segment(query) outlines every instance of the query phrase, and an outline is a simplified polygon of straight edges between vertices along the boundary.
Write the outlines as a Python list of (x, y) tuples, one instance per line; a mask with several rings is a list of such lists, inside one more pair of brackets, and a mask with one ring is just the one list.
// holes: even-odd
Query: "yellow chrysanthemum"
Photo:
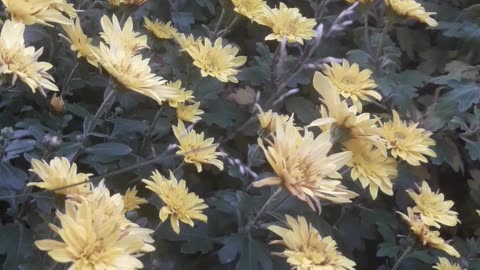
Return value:
[(117, 45), (128, 54), (135, 54), (140, 50), (147, 47), (147, 36), (133, 31), (133, 21), (131, 17), (128, 17), (124, 24), (123, 28), (121, 27), (117, 18), (114, 14), (111, 21), (105, 14), (101, 19), (101, 24), (103, 32), (101, 32), (101, 36), (105, 43), (110, 46), (113, 46), (113, 42)]
[(384, 140), (380, 136), (381, 132), (376, 119), (372, 119), (369, 113), (358, 114), (356, 106), (349, 106), (345, 100), (341, 101), (339, 93), (336, 88), (326, 76), (319, 72), (316, 72), (313, 80), (313, 86), (319, 93), (322, 96), (324, 105), (322, 105), (320, 110), (321, 118), (314, 121), (309, 126), (320, 126), (325, 131), (332, 129), (332, 124), (341, 131), (338, 132), (345, 135), (346, 139), (359, 139), (366, 140), (373, 144), (386, 156), (386, 148)]
[(392, 10), (396, 13), (400, 15), (409, 17), (426, 24), (432, 27), (436, 27), (438, 24), (438, 22), (430, 16), (437, 14), (434, 12), (427, 12), (423, 6), (414, 0), (385, 0), (385, 4)]
[(358, 2), (363, 5), (368, 4), (372, 2), (372, 0), (344, 0), (350, 4), (354, 4), (354, 3)]
[(360, 113), (362, 110), (362, 105), (361, 101), (369, 101), (373, 98), (380, 101), (382, 97), (378, 92), (374, 90), (377, 86), (374, 80), (370, 79), (372, 72), (368, 69), (364, 69), (361, 72), (357, 63), (351, 65), (348, 61), (344, 59), (341, 65), (337, 63), (332, 63), (331, 66), (327, 65), (324, 65), (325, 69), (324, 72), (325, 74), (340, 93), (346, 99), (350, 98), (352, 102), (357, 108)]
[(145, 199), (137, 196), (137, 192), (138, 192), (135, 186), (132, 188), (128, 188), (124, 195), (123, 194), (124, 212), (126, 212), (131, 211), (140, 208), (141, 203), (142, 204), (146, 204), (148, 201)]
[(7, 20), (3, 25), (0, 35), (0, 74), (13, 74), (12, 84), (14, 84), (18, 78), (27, 84), (34, 93), (38, 89), (41, 93), (45, 95), (44, 90), (58, 91), (58, 87), (54, 83), (53, 77), (46, 72), (53, 67), (50, 63), (37, 61), (43, 51), (43, 47), (36, 51), (33, 46), (25, 47), (24, 38), (25, 25)]
[(277, 119), (279, 119), (283, 127), (292, 119), (291, 121), (293, 121), (293, 116), (292, 118), (288, 115), (284, 115), (276, 113), (271, 110), (264, 112), (261, 107), (257, 104), (257, 108), (259, 112), (257, 116), (259, 120), (261, 128), (269, 133), (275, 132), (276, 128)]
[(20, 22), (27, 25), (40, 24), (51, 26), (50, 22), (52, 23), (67, 24), (65, 25), (71, 24), (71, 20), (63, 15), (62, 12), (69, 14), (70, 17), (74, 18), (76, 17), (76, 13), (72, 5), (65, 2), (65, 0), (38, 0), (34, 1), (28, 0), (2, 0), (6, 8), (7, 13), (11, 16), (12, 20), (16, 22)]
[(147, 2), (149, 0), (108, 0), (109, 4), (113, 6), (127, 5), (134, 6), (140, 6)]
[(184, 123), (179, 119), (178, 125), (172, 127), (174, 133), (176, 137), (179, 142), (179, 151), (176, 152), (176, 154), (184, 156), (184, 161), (195, 165), (198, 172), (202, 172), (202, 164), (211, 164), (217, 167), (218, 169), (223, 170), (223, 162), (218, 159), (219, 154), (221, 153), (216, 151), (218, 144), (214, 144), (214, 139), (210, 138), (204, 139), (204, 133), (197, 134), (194, 130), (188, 131), (185, 127)]
[(164, 206), (160, 209), (159, 216), (160, 220), (163, 222), (170, 217), (171, 226), (178, 235), (180, 232), (179, 220), (180, 221), (194, 227), (194, 220), (198, 220), (207, 223), (207, 216), (202, 213), (204, 209), (208, 208), (203, 199), (199, 198), (195, 193), (189, 193), (185, 180), (181, 179), (179, 182), (170, 170), (170, 179), (167, 179), (161, 175), (158, 171), (155, 171), (151, 177), (152, 180), (143, 179), (142, 182), (146, 183), (146, 187), (157, 194), (160, 199), (164, 202)]
[(201, 115), (205, 112), (203, 110), (199, 109), (200, 105), (200, 102), (195, 102), (194, 104), (190, 105), (188, 105), (184, 103), (178, 104), (177, 109), (176, 107), (177, 118), (183, 121), (188, 122), (196, 122), (202, 119), (199, 115)]
[(232, 2), (234, 6), (234, 11), (248, 18), (253, 21), (262, 16), (268, 7), (265, 1), (261, 0), (232, 0)]
[(35, 159), (31, 160), (32, 169), (29, 170), (38, 175), (42, 182), (31, 182), (26, 185), (31, 186), (36, 186), (43, 189), (51, 190), (55, 193), (65, 195), (82, 194), (86, 194), (90, 192), (90, 185), (86, 182), (92, 174), (77, 173), (77, 166), (75, 163), (71, 164), (66, 158), (62, 157), (62, 158), (57, 157), (53, 159), (49, 163)]
[(303, 17), (298, 8), (288, 8), (285, 4), (281, 2), (279, 8), (266, 8), (263, 15), (257, 21), (258, 23), (271, 28), (273, 33), (267, 36), (264, 40), (273, 40), (282, 41), (284, 37), (288, 43), (293, 43), (297, 42), (303, 44), (303, 40), (310, 40), (317, 35), (314, 28), (317, 24), (315, 20)]
[(418, 123), (412, 123), (408, 124), (404, 121), (401, 120), (397, 112), (393, 110), (393, 120), (383, 124), (382, 127), (382, 134), (387, 142), (387, 148), (391, 150), (393, 157), (399, 157), (414, 166), (419, 166), (421, 162), (428, 163), (426, 156), (436, 157), (436, 153), (429, 148), (435, 145), (435, 141), (429, 137), (433, 134), (432, 133), (422, 128), (418, 128)]
[(188, 101), (192, 101), (194, 100), (193, 91), (184, 89), (180, 80), (178, 80), (174, 82), (168, 82), (164, 85), (175, 90), (177, 94), (176, 94), (175, 98), (171, 99), (168, 99), (169, 105), (170, 106), (174, 108), (178, 107), (178, 105), (184, 103)]
[(439, 257), (439, 261), (435, 266), (434, 264), (433, 269), (442, 270), (462, 270), (462, 269), (459, 264), (453, 263), (452, 265), (448, 259), (443, 257)]
[(288, 215), (286, 216), (288, 228), (284, 228), (279, 226), (272, 225), (267, 228), (282, 238), (282, 240), (277, 240), (270, 242), (274, 244), (279, 244), (287, 248), (281, 253), (275, 253), (273, 254), (287, 258), (287, 262), (292, 266), (292, 269), (303, 270), (323, 269), (327, 270), (354, 270), (355, 262), (342, 255), (337, 249), (336, 242), (330, 236), (326, 237), (322, 237), (316, 229), (301, 216), (296, 219)]
[(348, 141), (345, 145), (346, 149), (352, 152), (352, 160), (346, 164), (351, 168), (351, 176), (353, 180), (359, 180), (363, 188), (368, 188), (373, 199), (376, 199), (379, 189), (384, 193), (391, 196), (393, 195), (393, 188), (392, 179), (396, 178), (398, 174), (396, 167), (396, 160), (390, 157), (385, 156), (380, 150), (374, 148), (373, 145), (366, 141), (357, 139)]
[(245, 56), (236, 56), (239, 50), (236, 48), (229, 45), (223, 47), (221, 38), (218, 38), (213, 45), (209, 39), (205, 38), (204, 42), (200, 43), (196, 46), (189, 46), (185, 49), (192, 58), (194, 62), (192, 63), (200, 69), (202, 77), (210, 76), (214, 77), (223, 82), (229, 82), (238, 83), (238, 79), (235, 77), (240, 71), (236, 69), (246, 63), (247, 59)]
[[(50, 224), (51, 229), (61, 238), (61, 241), (50, 239), (35, 241), (35, 245), (41, 250), (48, 251), (49, 256), (56, 261), (60, 263), (71, 263), (70, 269), (129, 269), (131, 270), (143, 268), (143, 264), (137, 257), (145, 252), (149, 252), (154, 250), (153, 246), (149, 245), (146, 249), (145, 239), (154, 240), (148, 235), (153, 232), (152, 230), (144, 229), (133, 223), (129, 226), (124, 226), (125, 217), (123, 213), (123, 207), (121, 196), (118, 196), (121, 208), (112, 205), (109, 209), (116, 209), (116, 212), (104, 212), (107, 208), (103, 207), (99, 207), (87, 200), (76, 202), (72, 200), (66, 200), (65, 205), (65, 213), (57, 212), (57, 216), (62, 227)], [(97, 201), (97, 203), (106, 202), (110, 202), (107, 200)]]
[(324, 132), (315, 138), (312, 132), (306, 130), (302, 136), (300, 131), (294, 126), (292, 120), (282, 126), (281, 120), (277, 119), (275, 133), (270, 136), (267, 140), (267, 147), (259, 137), (258, 144), (264, 152), (267, 160), (275, 172), (276, 176), (269, 177), (253, 183), (255, 187), (260, 187), (268, 185), (281, 185), (288, 190), (291, 194), (308, 203), (311, 208), (315, 209), (314, 203), (320, 210), (320, 199), (324, 199), (335, 203), (349, 203), (357, 194), (347, 189), (339, 180), (342, 176), (337, 171), (347, 163), (351, 157), (351, 152), (341, 152), (326, 156), (332, 147), (330, 140), (330, 133)]
[(454, 205), (454, 202), (450, 200), (444, 200), (444, 194), (438, 192), (432, 192), (427, 182), (423, 180), (421, 188), (419, 186), (419, 193), (417, 193), (412, 190), (407, 190), (407, 192), (412, 199), (416, 205), (413, 209), (414, 213), (419, 214), (424, 223), (429, 226), (433, 226), (440, 229), (440, 224), (448, 226), (456, 226), (457, 223), (460, 222), (457, 217), (458, 213), (449, 209)]
[(77, 53), (77, 58), (84, 58), (93, 66), (98, 67), (98, 62), (97, 64), (96, 58), (92, 50), (93, 46), (92, 45), (92, 39), (86, 36), (83, 31), (80, 23), (80, 19), (78, 18), (73, 21), (71, 25), (61, 25), (66, 34), (66, 36), (59, 34), (64, 38), (71, 44), (71, 50)]
[(170, 21), (166, 23), (160, 22), (156, 20), (155, 21), (155, 22), (150, 21), (148, 18), (144, 17), (145, 24), (144, 25), (145, 28), (153, 33), (157, 38), (162, 39), (174, 39), (178, 34), (178, 32), (176, 28), (172, 26)]
[(419, 215), (415, 214), (412, 208), (407, 208), (408, 215), (398, 212), (401, 216), (403, 220), (409, 224), (411, 230), (421, 245), (428, 246), (435, 249), (441, 250), (452, 256), (456, 257), (460, 257), (460, 254), (450, 245), (446, 241), (440, 237), (440, 232), (436, 231), (431, 231), (428, 226), (424, 223), (422, 219)]
[(191, 34), (188, 35), (188, 36), (184, 34), (178, 34), (178, 35), (174, 37), (174, 38), (179, 45), (183, 51), (187, 51), (187, 49), (191, 49), (194, 48), (198, 50), (202, 44), (203, 37), (193, 38), (195, 37)]

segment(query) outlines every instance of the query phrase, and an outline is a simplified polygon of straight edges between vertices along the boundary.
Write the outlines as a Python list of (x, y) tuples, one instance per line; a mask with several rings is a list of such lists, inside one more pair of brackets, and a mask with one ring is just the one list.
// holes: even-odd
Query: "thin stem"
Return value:
[(241, 20), (240, 16), (236, 15), (235, 17), (229, 25), (225, 28), (220, 36), (221, 37), (223, 37), (227, 35), (232, 31), (234, 26)]
[(141, 147), (143, 153), (143, 151), (145, 146), (148, 140), (150, 139), (155, 127), (160, 119), (161, 114), (163, 107), (163, 105), (156, 113), (152, 122), (143, 139)]
[(370, 55), (371, 51), (370, 42), (368, 24), (368, 10), (364, 12), (364, 37), (367, 51)]
[(384, 27), (381, 33), (377, 44), (375, 60), (376, 60), (377, 67), (379, 67), (378, 61), (383, 51), (384, 43), (386, 34), (387, 34), (389, 26), (388, 22), (386, 22)]
[(212, 40), (215, 40), (217, 36), (217, 34), (219, 30), (221, 25), (222, 25), (225, 18), (226, 12), (226, 8), (222, 6), (222, 11), (219, 20), (218, 20), (213, 33), (212, 36)]
[(60, 95), (61, 99), (62, 98), (67, 95), (67, 94), (70, 90), (70, 85), (72, 81), (73, 77), (73, 76), (79, 65), (79, 62), (77, 61), (71, 71), (65, 83), (63, 90)]
[(400, 266), (401, 264), (407, 257), (411, 252), (413, 250), (411, 246), (409, 246), (402, 254), (391, 269), (392, 270), (397, 270)]
[(263, 214), (267, 208), (273, 201), (276, 197), (278, 195), (281, 193), (282, 189), (280, 186), (275, 192), (271, 194), (271, 195), (262, 207), (257, 213), (255, 217), (250, 221), (246, 227), (246, 229), (247, 231), (251, 229), (255, 223)]
[(116, 91), (112, 88), (110, 86), (108, 87), (107, 87), (106, 91), (110, 91), (107, 94), (107, 95), (95, 114), (91, 120), (87, 125), (84, 131), (84, 136), (86, 136), (91, 132), (93, 131), (97, 124), (96, 122), (98, 121), (101, 115), (105, 113), (110, 104), (114, 100), (116, 95)]

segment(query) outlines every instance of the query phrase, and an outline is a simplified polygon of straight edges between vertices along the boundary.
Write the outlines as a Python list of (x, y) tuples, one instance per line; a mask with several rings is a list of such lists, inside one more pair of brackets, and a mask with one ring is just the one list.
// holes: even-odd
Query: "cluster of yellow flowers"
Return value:
[[(32, 171), (43, 181), (28, 184), (49, 190), (58, 194), (66, 196), (65, 205), (65, 213), (56, 212), (61, 227), (50, 224), (51, 229), (60, 237), (61, 241), (49, 239), (34, 242), (38, 248), (47, 252), (52, 259), (62, 263), (71, 263), (71, 269), (138, 269), (143, 268), (143, 264), (138, 260), (138, 256), (154, 250), (153, 240), (150, 235), (154, 230), (142, 228), (127, 219), (125, 213), (137, 209), (148, 201), (138, 196), (136, 187), (127, 190), (124, 195), (118, 194), (111, 195), (103, 181), (96, 187), (88, 181), (91, 174), (78, 173), (76, 163), (71, 164), (66, 158), (54, 158), (49, 164), (44, 161), (32, 160)], [(170, 179), (166, 179), (156, 170), (152, 175), (152, 180), (143, 179), (147, 188), (153, 191), (163, 201), (164, 205), (159, 212), (159, 218), (163, 222), (170, 217), (171, 226), (176, 233), (180, 233), (179, 221), (194, 227), (193, 219), (207, 223), (207, 217), (201, 212), (208, 207), (196, 194), (188, 192), (185, 180), (178, 181), (170, 171)]]
[[(401, 16), (405, 16), (426, 24), (432, 27), (436, 27), (438, 24), (438, 22), (430, 16), (437, 14), (434, 12), (427, 12), (423, 6), (419, 3), (414, 0), (384, 0), (385, 5), (389, 8), (390, 11)], [(372, 0), (344, 0), (351, 4), (358, 2), (363, 5), (367, 5), (372, 3)]]

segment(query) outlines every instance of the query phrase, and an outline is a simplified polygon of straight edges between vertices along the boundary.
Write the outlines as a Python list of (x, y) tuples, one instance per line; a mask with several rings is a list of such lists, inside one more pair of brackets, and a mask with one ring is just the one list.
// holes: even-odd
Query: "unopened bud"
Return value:
[(54, 94), (51, 99), (50, 102), (50, 107), (53, 112), (59, 114), (63, 113), (64, 109), (64, 102), (62, 97), (57, 95), (58, 94)]

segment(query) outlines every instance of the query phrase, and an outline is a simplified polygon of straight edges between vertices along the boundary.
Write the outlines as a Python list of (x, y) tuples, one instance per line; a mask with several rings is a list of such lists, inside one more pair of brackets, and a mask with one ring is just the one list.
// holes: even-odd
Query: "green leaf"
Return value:
[(185, 254), (193, 254), (198, 253), (205, 254), (212, 250), (214, 242), (212, 240), (209, 236), (208, 231), (208, 225), (203, 223), (196, 225), (193, 229), (182, 232), (181, 237), (182, 240), (186, 240), (181, 244), (181, 252)]
[(236, 265), (236, 270), (268, 270), (273, 268), (273, 265), (268, 246), (262, 242), (256, 240), (249, 234), (234, 234), (223, 240), (224, 246), (219, 250), (218, 255), (221, 263), (224, 264), (232, 262), (238, 257), (239, 257), (238, 263)]
[(36, 143), (36, 141), (31, 139), (22, 139), (20, 140), (14, 140), (9, 142), (7, 146), (4, 150), (7, 154), (6, 156), (6, 160), (9, 160), (18, 157), (20, 154), (31, 151)]
[(450, 165), (455, 172), (464, 171), (464, 167), (462, 159), (461, 154), (457, 146), (449, 137), (443, 136), (439, 136), (436, 140), (436, 144), (433, 150), (437, 153), (437, 157), (432, 159), (432, 164), (440, 165), (445, 162)]
[(466, 142), (466, 144), (465, 146), (468, 151), (469, 154), (471, 159), (474, 160), (480, 160), (480, 140), (474, 141), (463, 138)]
[(320, 117), (319, 111), (315, 107), (313, 103), (305, 98), (296, 96), (297, 97), (291, 97), (286, 100), (286, 109), (290, 114), (294, 113), (297, 118), (305, 124), (309, 124), (314, 120)]
[(112, 156), (121, 156), (128, 155), (132, 150), (130, 147), (124, 144), (120, 143), (100, 143), (85, 149), (85, 152), (95, 155)]
[(472, 105), (480, 103), (480, 87), (477, 83), (469, 82), (449, 81), (449, 85), (453, 89), (447, 93), (445, 97), (458, 105), (458, 110), (461, 112), (468, 110)]
[(10, 188), (16, 190), (22, 190), (25, 186), (25, 182), (28, 178), (27, 174), (21, 170), (5, 162), (0, 162), (0, 187), (3, 187), (8, 189)]
[(215, 100), (213, 101), (209, 101), (204, 108), (208, 108), (209, 111), (203, 115), (203, 119), (206, 123), (211, 124), (215, 124), (223, 128), (228, 128), (233, 126), (238, 123), (242, 123), (245, 119), (245, 114), (233, 104), (227, 101), (219, 100)]
[(401, 250), (401, 248), (394, 243), (390, 242), (383, 242), (385, 243), (381, 243), (377, 246), (379, 247), (376, 254), (379, 257), (387, 257), (392, 258), (396, 256)]
[(23, 227), (23, 225), (17, 224), (8, 224), (4, 226), (0, 226), (0, 243), (2, 243), (0, 246), (0, 254), (6, 254), (2, 269), (7, 270), (14, 270), (21, 269), (21, 265), (26, 262), (27, 258), (33, 255), (33, 232)]

